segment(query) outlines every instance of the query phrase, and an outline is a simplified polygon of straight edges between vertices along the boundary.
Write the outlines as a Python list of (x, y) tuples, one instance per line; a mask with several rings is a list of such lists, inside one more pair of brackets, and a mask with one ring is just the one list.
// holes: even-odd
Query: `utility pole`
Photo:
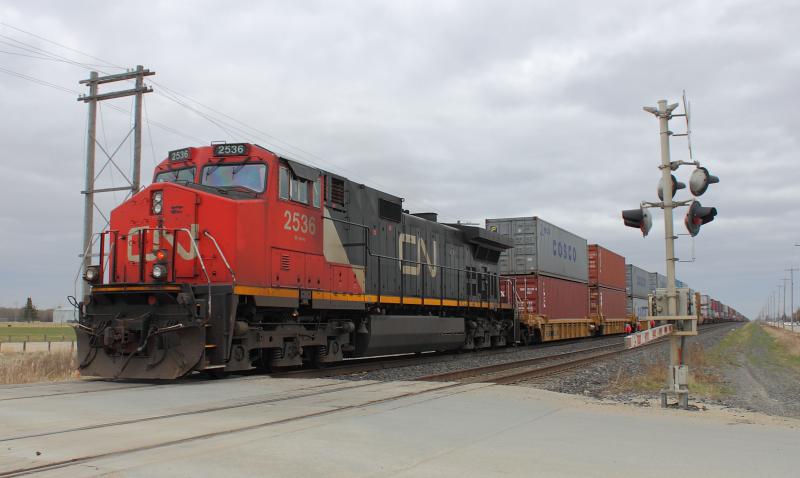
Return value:
[(783, 292), (783, 297), (782, 318), (782, 322), (785, 329), (786, 315), (786, 284), (789, 279), (787, 278), (783, 278), (782, 280)]
[[(97, 72), (91, 71), (89, 79), (78, 82), (89, 86), (89, 95), (79, 95), (78, 101), (89, 104), (89, 115), (86, 154), (85, 179), (83, 194), (85, 194), (82, 263), (83, 271), (91, 264), (94, 234), (93, 223), (94, 211), (97, 207), (95, 203), (95, 194), (116, 191), (129, 191), (130, 196), (137, 193), (140, 187), (142, 95), (154, 91), (144, 85), (144, 77), (156, 74), (138, 64), (136, 69), (128, 72), (100, 77)], [(135, 95), (134, 112), (134, 125), (122, 141), (123, 144), (133, 132), (134, 153), (131, 175), (132, 179), (128, 179), (114, 160), (115, 154), (120, 150), (121, 144), (110, 155), (96, 140), (97, 102)], [(129, 186), (95, 189), (95, 182), (109, 163), (113, 164), (129, 184)], [(135, 79), (135, 88), (107, 93), (98, 94), (99, 85)], [(95, 174), (95, 154), (98, 146), (108, 159), (100, 169), (100, 173)], [(82, 289), (82, 298), (89, 294), (89, 284), (83, 280)]]
[[(82, 257), (82, 270), (85, 270), (91, 264), (94, 206), (95, 142), (97, 108), (97, 104), (96, 100), (91, 100), (88, 104), (89, 108), (89, 113), (86, 152), (84, 196), (84, 223)], [(98, 76), (97, 72), (91, 71), (89, 81), (90, 97), (96, 97), (98, 89), (97, 82)], [(82, 281), (82, 298), (89, 294), (88, 283)]]
[(795, 323), (794, 314), (794, 301), (793, 303), (794, 296), (793, 273), (796, 271), (800, 270), (800, 269), (796, 268), (790, 268), (785, 271), (790, 272), (790, 287), (791, 291), (790, 298), (790, 317), (791, 329), (794, 333), (794, 321)]

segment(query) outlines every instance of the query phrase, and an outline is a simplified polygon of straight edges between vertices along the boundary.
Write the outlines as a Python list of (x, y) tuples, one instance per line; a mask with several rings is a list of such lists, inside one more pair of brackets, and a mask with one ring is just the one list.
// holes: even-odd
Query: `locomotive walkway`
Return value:
[(676, 472), (697, 476), (793, 476), (800, 465), (800, 422), (727, 411), (691, 412), (678, 410), (638, 409), (527, 388), (480, 383), (343, 381), (327, 379), (279, 379), (263, 375), (208, 381), (186, 381), (148, 386), (93, 381), (56, 385), (3, 386), (0, 391), (0, 476), (92, 476), (106, 474), (129, 476), (399, 476), (674, 476)]

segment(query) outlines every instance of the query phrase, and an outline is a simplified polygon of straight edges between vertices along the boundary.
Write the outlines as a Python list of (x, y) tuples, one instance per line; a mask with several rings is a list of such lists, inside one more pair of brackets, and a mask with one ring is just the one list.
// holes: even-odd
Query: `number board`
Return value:
[(238, 144), (218, 144), (214, 145), (213, 150), (213, 156), (237, 156), (244, 155), (248, 154), (249, 145), (240, 143)]
[(194, 148), (182, 148), (184, 149), (173, 150), (168, 153), (168, 157), (169, 161), (183, 161), (191, 159), (191, 150)]

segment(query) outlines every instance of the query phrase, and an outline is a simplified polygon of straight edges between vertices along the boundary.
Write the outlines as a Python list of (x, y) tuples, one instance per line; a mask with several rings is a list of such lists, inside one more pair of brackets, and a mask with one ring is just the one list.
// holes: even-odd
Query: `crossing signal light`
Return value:
[(700, 196), (705, 192), (710, 184), (719, 183), (719, 178), (710, 174), (706, 167), (698, 167), (692, 174), (689, 181), (691, 193), (695, 196)]
[[(678, 189), (683, 189), (687, 186), (683, 183), (678, 181), (674, 175), (671, 175), (671, 197), (675, 197), (674, 196)], [(664, 200), (663, 190), (662, 183), (664, 181), (659, 181), (658, 189), (657, 193), (660, 200)]]
[(699, 201), (696, 200), (692, 202), (685, 218), (685, 224), (688, 231), (692, 237), (696, 236), (699, 232), (702, 225), (712, 221), (717, 214), (716, 208), (712, 207), (703, 207)]
[(648, 234), (652, 226), (652, 219), (649, 211), (642, 207), (631, 210), (622, 210), (622, 217), (626, 226), (641, 229), (644, 238)]

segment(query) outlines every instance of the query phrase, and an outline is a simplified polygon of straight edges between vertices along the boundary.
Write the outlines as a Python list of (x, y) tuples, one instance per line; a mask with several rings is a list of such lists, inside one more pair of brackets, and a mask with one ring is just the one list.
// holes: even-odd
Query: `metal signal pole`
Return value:
[[(675, 286), (676, 277), (675, 266), (674, 240), (678, 237), (674, 236), (673, 219), (673, 203), (671, 191), (672, 180), (671, 176), (670, 143), (671, 132), (668, 125), (670, 115), (677, 105), (669, 107), (666, 100), (657, 101), (660, 133), (662, 183), (665, 232), (665, 242), (668, 316), (678, 316), (677, 297)], [(683, 365), (682, 348), (684, 338), (672, 335), (670, 339), (670, 362), (673, 367)], [(676, 321), (675, 327), (682, 330), (682, 324)]]
[[(79, 96), (78, 100), (89, 104), (89, 115), (87, 139), (85, 188), (81, 193), (85, 195), (82, 263), (83, 271), (91, 264), (93, 244), (93, 220), (95, 205), (94, 197), (96, 193), (119, 191), (128, 191), (132, 195), (137, 193), (140, 187), (142, 95), (153, 91), (151, 87), (144, 86), (144, 77), (156, 74), (138, 64), (136, 69), (125, 73), (99, 77), (97, 72), (90, 72), (90, 78), (79, 83), (89, 85), (89, 94)], [(97, 102), (101, 101), (130, 96), (135, 95), (134, 114), (134, 125), (122, 141), (123, 143), (133, 133), (134, 154), (131, 175), (132, 179), (128, 179), (114, 160), (115, 155), (123, 144), (110, 154), (97, 143), (96, 134)], [(113, 164), (129, 184), (129, 186), (95, 189), (95, 181), (109, 163)], [(131, 89), (101, 94), (98, 93), (98, 85), (135, 79), (135, 88)], [(108, 159), (96, 177), (95, 173), (95, 154), (98, 146)], [(88, 282), (82, 281), (82, 298), (89, 294)]]
[[(673, 218), (674, 207), (691, 206), (685, 222), (691, 236), (697, 235), (701, 225), (711, 221), (716, 214), (716, 208), (703, 208), (697, 200), (677, 201), (672, 198), (677, 190), (686, 187), (672, 176), (672, 172), (683, 165), (695, 166), (690, 183), (690, 189), (694, 197), (702, 195), (710, 184), (719, 182), (718, 178), (709, 174), (707, 169), (700, 166), (700, 162), (692, 160), (690, 146), (690, 161), (670, 161), (670, 137), (674, 135), (669, 129), (669, 120), (677, 116), (687, 117), (687, 132), (676, 136), (690, 136), (688, 106), (684, 98), (685, 114), (673, 114), (679, 103), (668, 104), (666, 100), (659, 100), (656, 107), (644, 107), (643, 109), (657, 117), (659, 121), (661, 160), (660, 168), (662, 176), (659, 185), (659, 196), (662, 201), (658, 203), (643, 202), (642, 207), (658, 207), (664, 210), (665, 240), (665, 255), (667, 282), (666, 293), (661, 300), (666, 299), (666, 314), (660, 313), (654, 317), (673, 324), (673, 331), (670, 337), (670, 362), (666, 387), (660, 392), (662, 408), (667, 406), (667, 396), (673, 395), (678, 397), (679, 407), (688, 408), (688, 368), (685, 363), (684, 350), (685, 336), (696, 335), (699, 304), (694, 308), (694, 313), (690, 314), (689, 302), (693, 300), (682, 288), (680, 298), (676, 288), (675, 265), (676, 261), (674, 243), (677, 238), (674, 231)], [(626, 226), (635, 227), (639, 225), (635, 219), (636, 210), (623, 211), (623, 216)], [(644, 234), (649, 230), (649, 226), (642, 229)], [(658, 301), (659, 294), (655, 294)]]

